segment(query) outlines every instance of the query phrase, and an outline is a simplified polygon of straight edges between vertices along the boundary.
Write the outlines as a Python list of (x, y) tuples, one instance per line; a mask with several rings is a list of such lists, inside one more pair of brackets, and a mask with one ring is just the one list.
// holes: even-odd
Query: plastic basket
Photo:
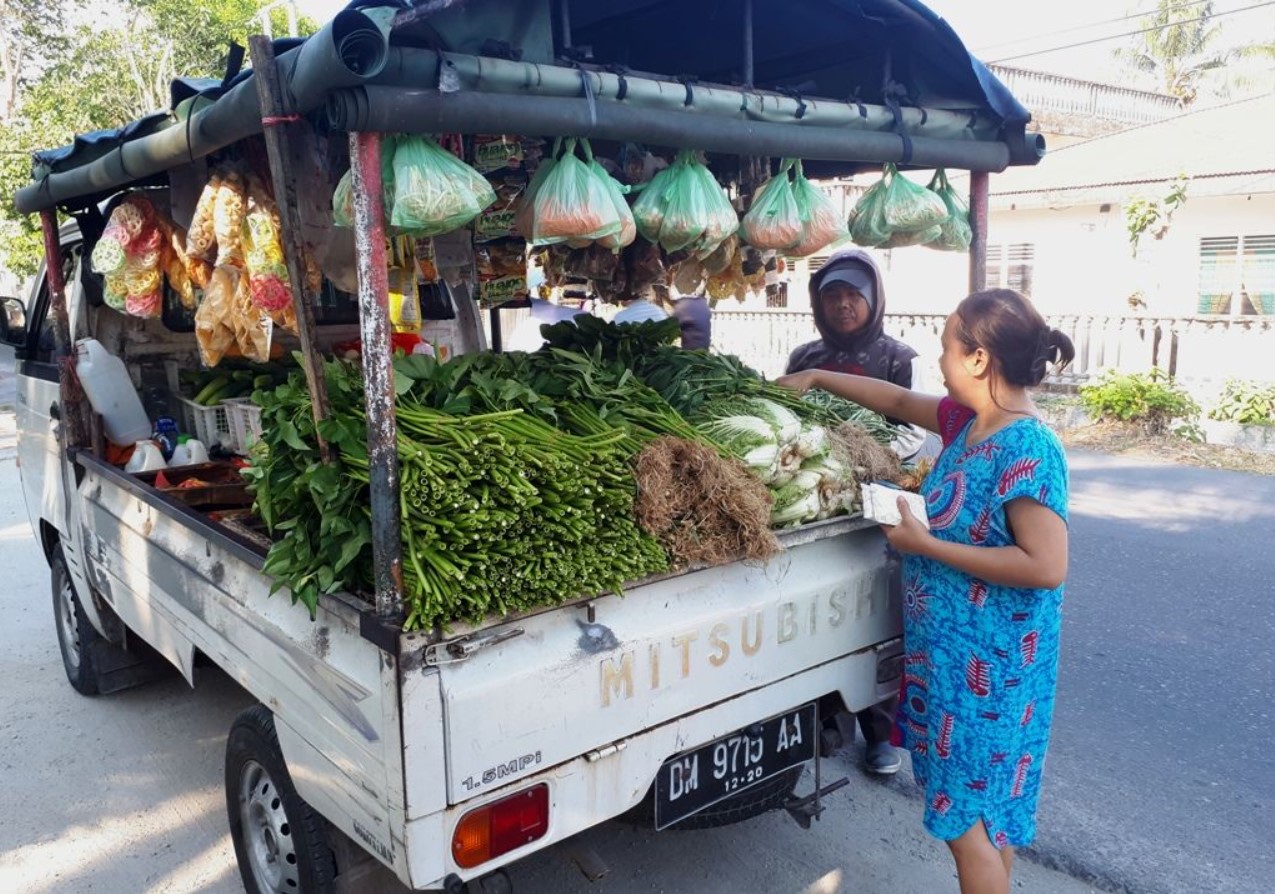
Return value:
[(191, 435), (210, 448), (216, 444), (226, 445), (230, 432), (225, 403), (209, 406), (203, 406), (186, 398), (178, 397), (182, 419), (182, 428), (185, 433)]
[(261, 423), (262, 408), (256, 405), (246, 398), (230, 399), (224, 403), (229, 430), (228, 441), (222, 444), (235, 453), (246, 454), (251, 446), (260, 436), (262, 428)]

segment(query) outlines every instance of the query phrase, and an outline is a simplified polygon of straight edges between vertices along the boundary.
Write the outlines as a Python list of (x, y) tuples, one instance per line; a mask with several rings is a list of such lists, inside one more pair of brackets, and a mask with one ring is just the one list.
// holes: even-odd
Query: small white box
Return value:
[(897, 503), (899, 496), (904, 498), (912, 515), (918, 519), (928, 529), (929, 525), (925, 498), (919, 494), (879, 484), (865, 483), (861, 485), (863, 508), (863, 515), (866, 519), (885, 525), (896, 525), (900, 523), (901, 516)]

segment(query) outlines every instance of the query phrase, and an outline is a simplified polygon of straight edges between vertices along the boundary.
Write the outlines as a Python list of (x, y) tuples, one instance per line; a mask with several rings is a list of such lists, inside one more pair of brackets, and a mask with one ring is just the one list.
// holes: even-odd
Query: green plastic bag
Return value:
[(891, 234), (888, 239), (878, 245), (879, 248), (890, 249), (931, 244), (942, 235), (942, 226), (937, 224), (922, 230), (912, 231), (897, 231)]
[(901, 175), (893, 165), (889, 165), (890, 181), (887, 187), (883, 206), (885, 223), (892, 234), (924, 231), (943, 223), (949, 215), (947, 207), (936, 194)]
[(723, 243), (737, 232), (740, 226), (740, 220), (738, 214), (718, 181), (707, 167), (697, 162), (692, 167), (692, 172), (697, 176), (704, 199), (706, 214), (704, 231), (693, 247), (697, 258), (702, 260), (713, 254)]
[(615, 233), (599, 238), (598, 243), (606, 248), (617, 251), (633, 243), (638, 235), (634, 215), (625, 196), (630, 189), (620, 184), (595, 160), (591, 160), (589, 166), (591, 171), (598, 180), (603, 183), (610, 198), (620, 224), (619, 230)]
[[(394, 179), (393, 158), (397, 143), (397, 136), (390, 134), (383, 134), (381, 140), (381, 167), (383, 202), (383, 214), (385, 223), (392, 226), (391, 221), (394, 198)], [(353, 228), (354, 218), (352, 187), (352, 171), (347, 170), (338, 182), (333, 194), (332, 200), (334, 225), (345, 228)]]
[(803, 234), (802, 223), (793, 191), (791, 177), (794, 160), (788, 159), (782, 161), (778, 173), (759, 188), (754, 196), (750, 209), (742, 219), (741, 230), (744, 240), (757, 249), (786, 251), (801, 241)]
[(393, 153), (394, 199), (390, 223), (402, 232), (418, 236), (436, 236), (454, 231), (468, 224), (496, 200), (495, 192), (484, 177), (431, 139), (413, 136), (400, 138)]
[(972, 239), (972, 229), (969, 223), (967, 206), (961, 196), (951, 186), (947, 179), (945, 169), (939, 168), (927, 188), (940, 197), (948, 210), (948, 216), (941, 226), (941, 234), (934, 240), (927, 243), (928, 247), (938, 250), (968, 252)]
[(679, 152), (671, 169), (672, 173), (663, 191), (664, 213), (659, 232), (658, 242), (667, 252), (675, 252), (692, 247), (704, 234), (708, 221), (708, 198), (696, 167), (699, 166), (692, 151), (683, 149)]
[(534, 219), (535, 199), (545, 180), (556, 164), (563, 140), (559, 138), (554, 142), (551, 153), (541, 161), (521, 199), (514, 221), (514, 231), (528, 242), (532, 239), (534, 231)]
[(608, 188), (591, 170), (592, 152), (585, 145), (586, 161), (576, 156), (578, 140), (568, 139), (564, 145), (562, 155), (541, 183), (534, 197), (532, 244), (539, 246), (568, 242), (585, 243), (618, 234), (623, 226)]
[(877, 247), (890, 238), (891, 234), (885, 222), (883, 205), (889, 183), (890, 173), (888, 167), (885, 175), (862, 195), (850, 214), (849, 225), (851, 239), (857, 244), (864, 247)]
[(802, 227), (802, 238), (787, 251), (790, 255), (798, 257), (808, 256), (848, 237), (849, 233), (847, 225), (831, 198), (805, 178), (802, 163), (797, 161), (794, 168), (795, 176), (792, 189)]
[(675, 173), (675, 166), (670, 166), (656, 173), (653, 178), (641, 187), (641, 194), (632, 207), (638, 233), (649, 242), (657, 243), (666, 212), (665, 190), (672, 181)]

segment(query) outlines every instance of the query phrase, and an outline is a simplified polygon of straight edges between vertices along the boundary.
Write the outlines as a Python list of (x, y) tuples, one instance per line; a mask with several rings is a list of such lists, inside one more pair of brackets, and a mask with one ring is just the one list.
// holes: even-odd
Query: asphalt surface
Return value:
[(1064, 635), (1053, 739), (1047, 761), (1036, 851), (1039, 858), (1115, 890), (1152, 894), (1269, 892), (1275, 888), (1275, 706), (1275, 653), (1270, 649), (1275, 628), (1275, 478), (1072, 452), (1072, 564), (1064, 610)]

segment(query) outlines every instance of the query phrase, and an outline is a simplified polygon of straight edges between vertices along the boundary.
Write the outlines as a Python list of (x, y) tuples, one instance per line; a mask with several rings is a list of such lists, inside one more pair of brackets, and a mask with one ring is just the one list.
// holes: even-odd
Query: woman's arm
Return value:
[(818, 388), (852, 401), (883, 415), (935, 432), (939, 432), (938, 411), (940, 397), (921, 394), (891, 383), (867, 377), (815, 369), (778, 377), (777, 383), (803, 393), (812, 388)]
[(985, 547), (947, 542), (934, 537), (906, 508), (906, 502), (899, 498), (902, 520), (898, 526), (882, 526), (887, 538), (897, 551), (928, 557), (991, 584), (1019, 588), (1052, 590), (1062, 585), (1067, 575), (1069, 540), (1066, 522), (1052, 510), (1030, 498), (1014, 499), (1006, 505), (1006, 514), (1016, 545), (1001, 547)]

